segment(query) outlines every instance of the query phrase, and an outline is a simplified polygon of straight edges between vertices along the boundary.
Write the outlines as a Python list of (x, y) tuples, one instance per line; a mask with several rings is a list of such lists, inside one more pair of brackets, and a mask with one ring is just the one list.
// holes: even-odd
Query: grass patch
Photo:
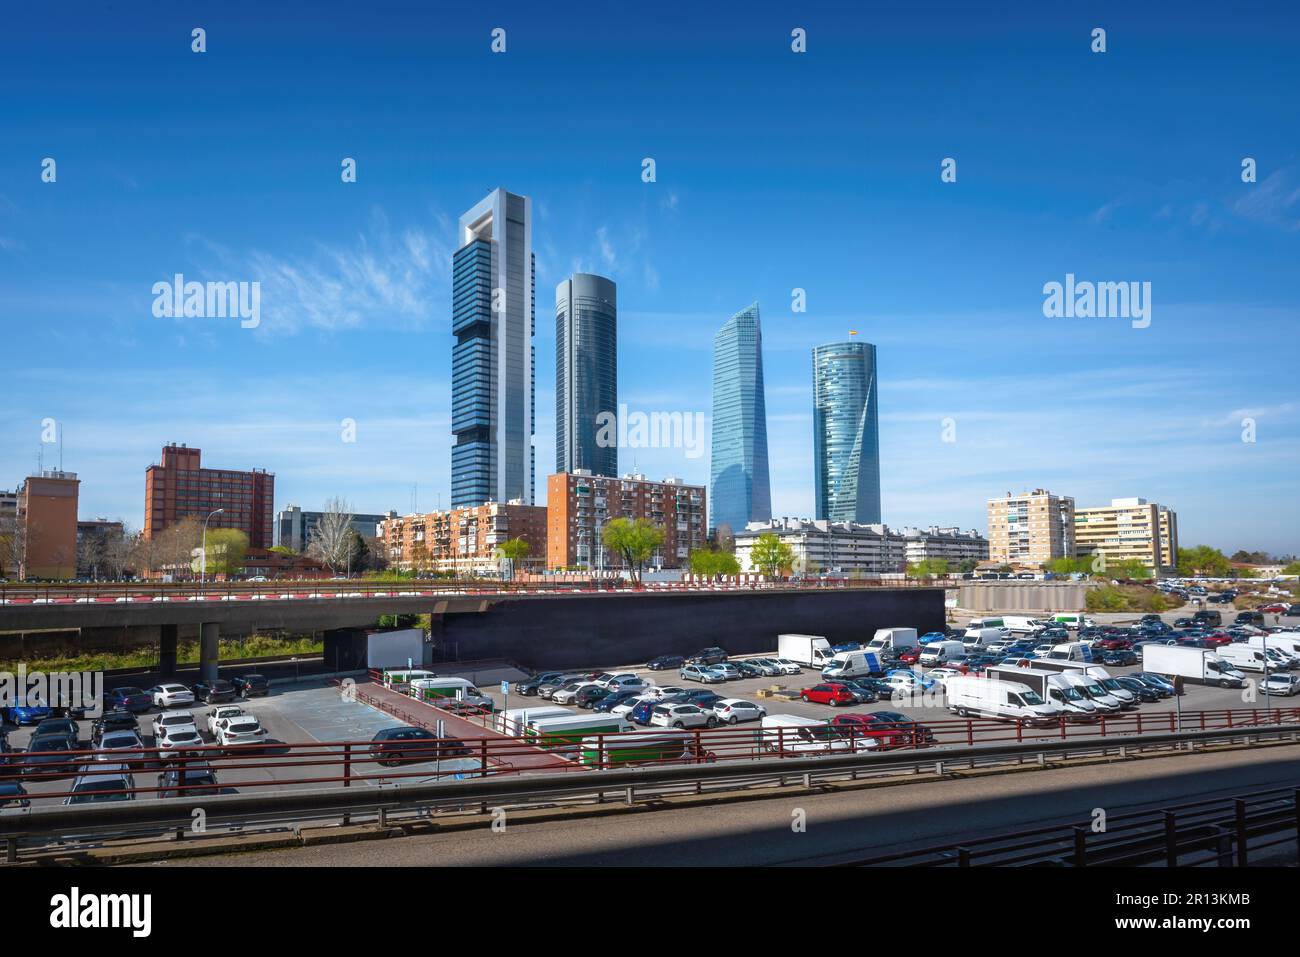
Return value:
[[(29, 659), (22, 662), (29, 672), (38, 670), (46, 672), (101, 671), (155, 667), (158, 663), (158, 650), (154, 647), (144, 647), (126, 652), (90, 652), (74, 655), (52, 655)], [(219, 660), (225, 662), (277, 655), (313, 656), (323, 654), (323, 642), (309, 637), (279, 637), (263, 635), (253, 635), (243, 639), (221, 639), (219, 643)], [(197, 640), (178, 641), (177, 657), (180, 664), (198, 664), (200, 647)], [(0, 661), (0, 670), (17, 671), (18, 660)]]

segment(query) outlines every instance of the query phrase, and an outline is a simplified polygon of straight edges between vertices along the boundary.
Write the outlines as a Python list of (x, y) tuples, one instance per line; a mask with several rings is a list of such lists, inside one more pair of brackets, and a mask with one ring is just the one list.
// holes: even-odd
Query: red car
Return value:
[(1232, 636), (1222, 633), (1214, 633), (1207, 636), (1203, 639), (1207, 643), (1218, 646), (1230, 644), (1233, 642)]
[(1106, 650), (1126, 650), (1131, 649), (1132, 643), (1129, 638), (1115, 637), (1113, 638), (1103, 638), (1094, 643), (1094, 648), (1098, 648)]
[(835, 683), (825, 683), (809, 688), (801, 689), (800, 698), (805, 702), (827, 704), (833, 707), (843, 704), (854, 704), (857, 699), (844, 685)]
[(913, 665), (919, 663), (920, 653), (920, 648), (910, 648), (903, 651), (899, 656), (899, 660), (904, 663), (909, 665)]
[(878, 740), (880, 749), (885, 750), (904, 747), (910, 744), (910, 735), (900, 729), (884, 726), (885, 723), (871, 714), (840, 714), (830, 720), (830, 724), (846, 736), (852, 735), (856, 740), (868, 737)]
[(1279, 614), (1285, 614), (1288, 610), (1288, 605), (1281, 603), (1274, 603), (1262, 607), (1259, 610), (1266, 613)]

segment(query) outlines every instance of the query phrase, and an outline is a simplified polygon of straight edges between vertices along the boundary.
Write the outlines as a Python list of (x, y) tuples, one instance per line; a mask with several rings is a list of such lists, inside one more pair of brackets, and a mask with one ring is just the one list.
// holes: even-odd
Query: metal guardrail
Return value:
[(10, 860), (15, 860), (17, 841), (73, 834), (96, 836), (121, 833), (124, 829), (150, 827), (162, 832), (190, 826), (194, 809), (201, 808), (209, 825), (222, 822), (237, 824), (264, 818), (302, 820), (371, 813), (382, 823), (389, 812), (449, 805), (459, 806), (497, 802), (532, 803), (592, 798), (610, 791), (624, 792), (630, 804), (639, 790), (722, 784), (739, 787), (758, 782), (796, 780), (805, 787), (820, 779), (933, 766), (939, 774), (952, 765), (1034, 758), (1044, 763), (1049, 755), (1142, 750), (1242, 738), (1251, 740), (1300, 734), (1296, 726), (1277, 725), (1135, 736), (1122, 740), (1094, 740), (1087, 744), (1074, 740), (951, 748), (931, 753), (910, 751), (806, 757), (745, 764), (713, 763), (606, 770), (585, 774), (500, 775), (434, 783), (384, 784), (366, 788), (300, 789), (271, 794), (206, 796), (202, 798), (34, 809), (0, 817), (0, 840), (7, 842)]

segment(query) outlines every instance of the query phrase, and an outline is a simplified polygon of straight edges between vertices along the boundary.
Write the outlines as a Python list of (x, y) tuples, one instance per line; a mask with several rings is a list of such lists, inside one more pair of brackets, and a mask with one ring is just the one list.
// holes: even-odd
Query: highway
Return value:
[[(703, 806), (636, 809), (597, 817), (568, 812), (558, 820), (514, 824), (493, 832), (486, 817), (482, 828), (385, 840), (188, 859), (180, 863), (190, 866), (535, 866), (721, 866), (824, 865), (942, 842), (1004, 834), (1020, 828), (1089, 820), (1095, 808), (1114, 814), (1300, 783), (1300, 744), (1263, 749), (1173, 756), (1082, 767), (927, 782), (900, 786), (797, 793), (789, 790), (758, 799), (730, 800)], [(806, 814), (806, 831), (798, 834), (791, 825), (798, 810)]]

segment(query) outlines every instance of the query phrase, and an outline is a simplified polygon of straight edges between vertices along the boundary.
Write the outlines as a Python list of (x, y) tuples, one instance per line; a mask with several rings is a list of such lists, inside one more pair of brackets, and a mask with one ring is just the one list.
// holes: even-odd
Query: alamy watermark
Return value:
[(700, 412), (629, 411), (627, 404), (620, 404), (617, 411), (602, 411), (596, 415), (597, 432), (596, 439), (597, 445), (603, 448), (682, 448), (689, 459), (702, 457), (706, 423), (704, 414)]
[(1152, 304), (1150, 281), (1104, 282), (1076, 281), (1074, 273), (1067, 273), (1064, 283), (1049, 281), (1041, 288), (1044, 295), (1043, 316), (1050, 318), (1129, 318), (1133, 328), (1145, 329), (1150, 325)]
[(241, 318), (240, 327), (247, 329), (256, 328), (260, 323), (261, 290), (259, 281), (206, 282), (186, 281), (181, 273), (176, 273), (172, 282), (160, 281), (153, 284), (152, 292), (155, 297), (151, 311), (156, 318)]
[(75, 709), (89, 716), (97, 716), (102, 708), (103, 694), (103, 672), (28, 672), (25, 664), (19, 664), (17, 672), (0, 671), (0, 708), (51, 707)]

